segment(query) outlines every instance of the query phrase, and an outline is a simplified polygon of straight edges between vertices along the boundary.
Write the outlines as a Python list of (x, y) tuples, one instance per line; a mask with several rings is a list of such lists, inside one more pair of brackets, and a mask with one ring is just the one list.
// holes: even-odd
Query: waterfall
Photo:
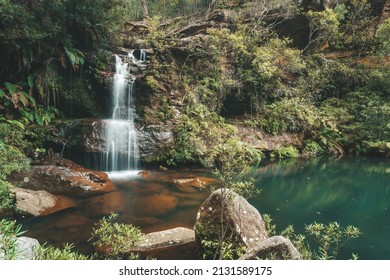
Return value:
[(127, 57), (122, 58), (117, 55), (115, 57), (115, 72), (113, 80), (112, 93), (113, 102), (112, 107), (112, 118), (104, 121), (105, 125), (105, 133), (106, 151), (103, 156), (103, 170), (108, 171), (131, 170), (139, 169), (139, 153), (137, 140), (137, 136), (134, 124), (135, 112), (133, 99), (135, 76), (130, 73), (131, 66), (137, 66), (137, 63), (146, 61), (146, 52), (142, 49), (138, 60), (131, 51)]

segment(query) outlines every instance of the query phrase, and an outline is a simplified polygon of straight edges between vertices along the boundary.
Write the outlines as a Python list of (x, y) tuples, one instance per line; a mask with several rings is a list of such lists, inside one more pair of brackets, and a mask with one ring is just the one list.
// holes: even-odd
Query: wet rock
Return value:
[(72, 169), (55, 165), (38, 165), (36, 166), (31, 166), (29, 171), (13, 175), (12, 181), (20, 187), (33, 190), (45, 190), (52, 194), (59, 194), (80, 195), (109, 192), (116, 189), (105, 173), (84, 169)]
[(172, 260), (177, 259), (196, 259), (197, 255), (197, 246), (195, 240), (195, 232), (191, 229), (180, 227), (167, 230), (146, 234), (142, 242), (136, 246), (131, 249), (131, 253), (135, 253), (139, 254), (142, 259), (150, 258), (161, 259), (168, 259)]
[(186, 192), (196, 192), (196, 190), (190, 190), (193, 188), (198, 188), (202, 189), (210, 185), (214, 185), (219, 183), (219, 181), (215, 179), (211, 178), (203, 177), (194, 177), (190, 178), (187, 178), (173, 179), (172, 182), (175, 186), (182, 190)]
[(178, 204), (178, 200), (175, 196), (167, 195), (154, 194), (149, 196), (138, 198), (134, 202), (134, 206), (137, 211), (145, 215), (150, 216), (157, 216), (164, 215), (175, 210)]
[(218, 189), (211, 194), (201, 206), (197, 215), (197, 220), (195, 224), (196, 237), (197, 241), (201, 247), (201, 240), (220, 240), (221, 236), (226, 240), (231, 240), (237, 249), (243, 247), (249, 250), (261, 242), (268, 238), (264, 222), (259, 212), (242, 197), (236, 193), (228, 189)]
[(163, 153), (173, 144), (174, 140), (172, 129), (172, 127), (165, 125), (149, 125), (145, 126), (139, 127), (137, 132), (139, 147), (140, 159), (144, 161), (150, 161), (155, 159), (159, 155)]
[[(12, 257), (14, 258), (12, 259), (19, 260), (33, 260), (35, 256), (35, 251), (40, 245), (38, 241), (38, 240), (32, 238), (26, 237), (18, 237), (16, 243), (16, 255)], [(4, 245), (3, 244), (3, 234), (0, 234), (0, 260), (3, 260), (8, 258), (4, 253), (2, 249)]]
[(261, 242), (254, 247), (249, 250), (246, 254), (240, 257), (240, 260), (270, 259), (285, 260), (300, 260), (301, 256), (290, 240), (282, 236), (274, 236)]
[(16, 205), (18, 210), (25, 214), (35, 216), (47, 215), (67, 208), (74, 207), (75, 203), (69, 199), (62, 197), (55, 196), (46, 191), (35, 191), (16, 187), (11, 190), (16, 195)]

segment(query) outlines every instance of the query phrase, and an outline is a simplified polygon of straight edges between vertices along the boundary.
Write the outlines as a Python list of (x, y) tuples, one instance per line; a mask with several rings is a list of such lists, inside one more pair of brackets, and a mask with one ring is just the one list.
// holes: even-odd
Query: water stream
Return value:
[(138, 59), (131, 53), (126, 56), (121, 57), (117, 55), (115, 57), (115, 73), (113, 78), (112, 95), (113, 102), (112, 105), (112, 115), (111, 119), (104, 120), (105, 128), (105, 140), (107, 149), (103, 156), (103, 171), (134, 170), (139, 169), (139, 153), (136, 130), (134, 126), (134, 121), (136, 117), (134, 102), (134, 86), (136, 77), (131, 72), (132, 67), (136, 66), (146, 60), (146, 52), (140, 49), (140, 59)]

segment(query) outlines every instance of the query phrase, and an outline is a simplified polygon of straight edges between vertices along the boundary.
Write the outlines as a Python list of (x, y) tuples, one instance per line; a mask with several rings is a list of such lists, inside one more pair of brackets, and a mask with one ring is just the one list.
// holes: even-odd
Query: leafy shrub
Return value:
[[(294, 245), (301, 254), (302, 259), (323, 260), (336, 260), (341, 248), (349, 241), (357, 238), (362, 234), (358, 228), (351, 225), (349, 225), (345, 228), (340, 226), (338, 222), (331, 222), (327, 224), (315, 222), (305, 226), (305, 234), (296, 234), (294, 227), (290, 225), (279, 233), (281, 235), (291, 240)], [(272, 223), (272, 218), (267, 214), (262, 216), (270, 236), (276, 235), (276, 225)], [(352, 252), (352, 258), (356, 259), (357, 255)]]
[(299, 152), (297, 148), (291, 145), (286, 145), (288, 146), (283, 146), (278, 149), (271, 154), (271, 157), (282, 159), (283, 158), (296, 158), (300, 156)]
[(321, 154), (325, 153), (324, 152), (323, 148), (317, 143), (313, 141), (308, 141), (305, 145), (305, 146), (302, 152), (302, 156), (305, 157), (310, 157), (315, 156)]
[(74, 251), (74, 245), (72, 244), (65, 244), (63, 249), (52, 247), (54, 246), (49, 246), (45, 245), (38, 247), (34, 254), (34, 259), (37, 260), (86, 260), (90, 259), (89, 257), (78, 253), (78, 252)]
[[(95, 245), (98, 251), (102, 252), (105, 257), (110, 259), (114, 259), (122, 257), (122, 255), (129, 255), (128, 251), (134, 246), (142, 240), (143, 236), (142, 232), (137, 228), (132, 225), (128, 224), (120, 224), (113, 221), (118, 218), (118, 214), (112, 212), (108, 217), (104, 217), (96, 224), (96, 228), (93, 229), (91, 240), (93, 245)], [(130, 257), (135, 257), (131, 255)]]

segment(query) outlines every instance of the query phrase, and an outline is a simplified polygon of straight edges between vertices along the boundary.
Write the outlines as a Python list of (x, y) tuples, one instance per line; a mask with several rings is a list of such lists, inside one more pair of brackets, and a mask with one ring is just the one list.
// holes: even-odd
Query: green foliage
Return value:
[[(344, 228), (340, 226), (337, 222), (331, 222), (327, 224), (315, 222), (305, 226), (305, 234), (297, 234), (293, 226), (290, 225), (279, 233), (281, 235), (291, 240), (294, 245), (301, 254), (302, 259), (323, 260), (336, 260), (341, 248), (349, 241), (357, 238), (362, 234), (359, 229), (351, 225)], [(267, 214), (262, 216), (270, 236), (276, 235), (276, 225), (272, 223), (272, 218)], [(352, 258), (356, 259), (357, 255), (352, 252)]]
[(78, 253), (78, 252), (74, 251), (74, 245), (72, 244), (64, 244), (64, 246), (62, 249), (51, 246), (44, 245), (37, 248), (35, 252), (34, 253), (34, 260), (87, 260), (91, 259), (87, 256)]
[(0, 256), (2, 256), (2, 259), (8, 260), (12, 260), (16, 258), (18, 253), (17, 242), (17, 238), (24, 233), (21, 229), (21, 225), (17, 225), (15, 221), (10, 221), (5, 219), (1, 219), (0, 222)]
[(5, 180), (9, 174), (10, 175), (13, 172), (19, 172), (23, 170), (26, 170), (29, 166), (29, 161), (21, 151), (15, 147), (0, 142), (0, 179)]
[(302, 152), (302, 156), (306, 158), (314, 156), (317, 156), (324, 153), (324, 149), (316, 142), (311, 140), (307, 142), (306, 142)]
[[(115, 259), (120, 258), (124, 255), (129, 255), (129, 250), (138, 243), (142, 240), (143, 236), (142, 232), (137, 228), (132, 225), (126, 224), (120, 224), (113, 221), (118, 218), (118, 214), (112, 213), (108, 217), (104, 217), (96, 224), (96, 228), (93, 229), (91, 240), (93, 245), (95, 245), (98, 250), (102, 252), (105, 257), (109, 259)], [(132, 255), (129, 257), (133, 258), (136, 257)]]
[(285, 158), (296, 158), (300, 156), (300, 154), (297, 148), (291, 145), (286, 145), (288, 146), (283, 146), (279, 148), (271, 154), (271, 157), (282, 159)]
[(4, 180), (0, 179), (0, 200), (1, 198), (0, 205), (0, 216), (6, 216), (10, 213), (14, 212), (15, 206), (15, 195), (11, 192), (12, 184)]
[(330, 259), (337, 259), (337, 256), (341, 247), (343, 247), (349, 240), (357, 238), (361, 233), (359, 229), (353, 226), (347, 226), (346, 228), (342, 228), (337, 222), (332, 222), (328, 224), (318, 223), (316, 222), (306, 226), (305, 229), (308, 235), (313, 238), (318, 245), (318, 249), (314, 253), (314, 257), (317, 259), (327, 260)]
[(235, 246), (235, 242), (232, 241), (227, 239), (220, 242), (219, 241), (211, 240), (207, 240), (205, 239), (201, 241), (202, 249), (202, 254), (201, 258), (204, 259), (208, 260), (212, 259), (227, 260), (235, 260), (245, 253), (243, 248), (241, 248), (237, 249)]
[(382, 22), (380, 26), (379, 25), (377, 31), (376, 35), (379, 40), (379, 44), (380, 44), (378, 52), (381, 55), (386, 56), (390, 55), (390, 19), (388, 18)]
[[(339, 31), (340, 21), (343, 17), (345, 12), (344, 8), (334, 9), (326, 8), (322, 11), (315, 11), (309, 10), (306, 15), (309, 21), (309, 26), (310, 30), (309, 35), (309, 44), (305, 48), (305, 50), (310, 47), (318, 48), (322, 44), (325, 42), (331, 42), (336, 43), (341, 35)], [(338, 7), (344, 7), (343, 5)]]

